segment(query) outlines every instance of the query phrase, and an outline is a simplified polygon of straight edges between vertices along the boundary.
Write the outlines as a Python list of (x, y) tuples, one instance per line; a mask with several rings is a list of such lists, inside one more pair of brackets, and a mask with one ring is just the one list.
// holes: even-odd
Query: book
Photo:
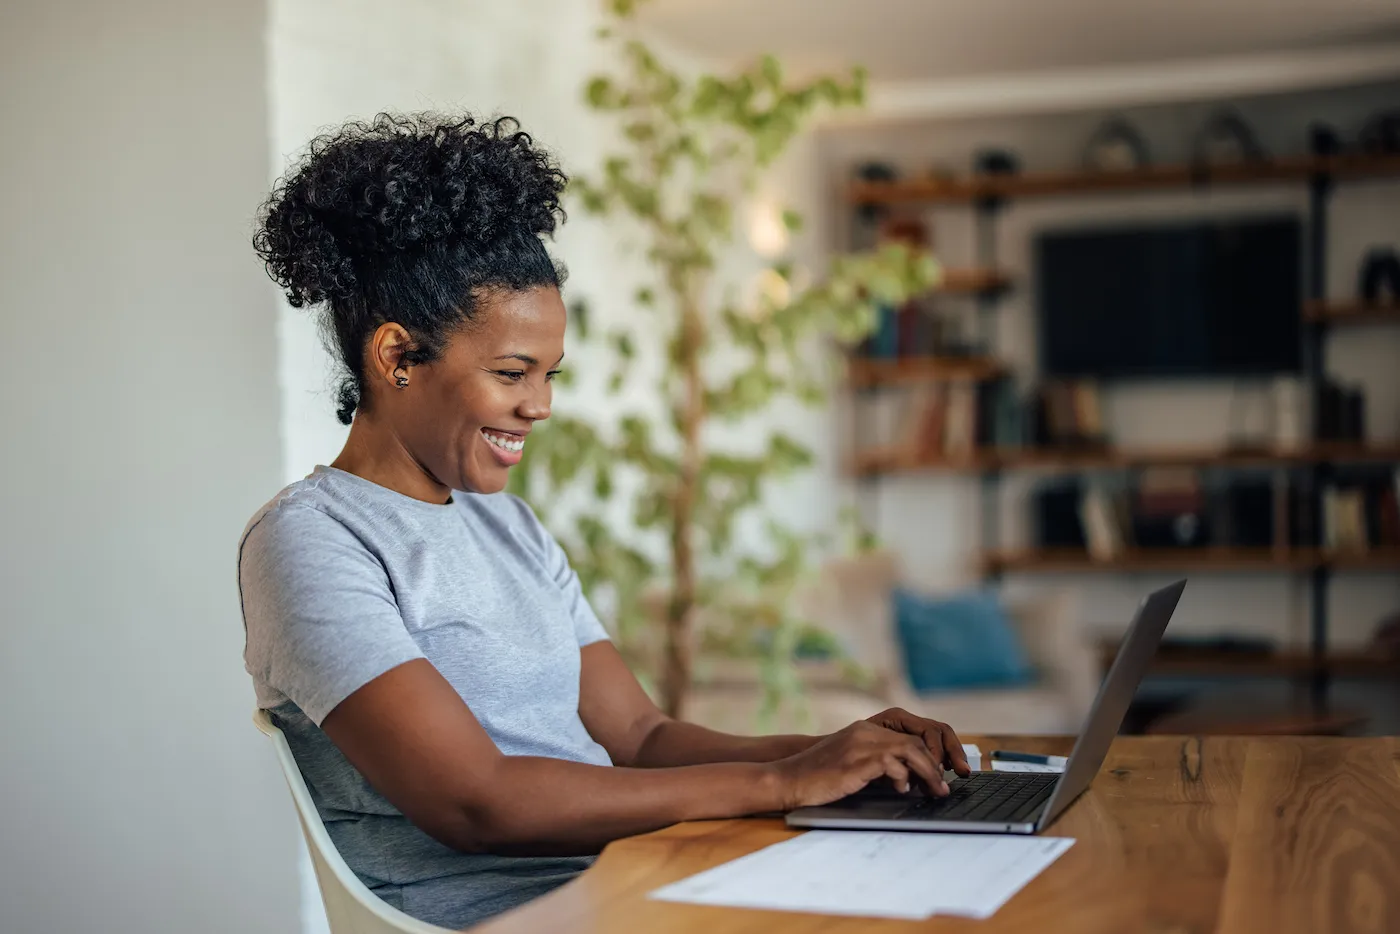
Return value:
[(910, 407), (909, 432), (906, 442), (916, 461), (922, 463), (938, 458), (943, 449), (943, 438), (947, 404), (944, 384), (932, 384), (919, 387), (913, 394), (914, 402)]
[(1114, 512), (1106, 492), (1096, 485), (1087, 488), (1082, 494), (1080, 504), (1080, 517), (1089, 553), (1094, 560), (1109, 561), (1122, 553), (1124, 543)]
[(948, 391), (946, 421), (944, 425), (943, 452), (950, 460), (970, 457), (976, 446), (976, 386), (970, 383), (960, 382), (951, 385)]

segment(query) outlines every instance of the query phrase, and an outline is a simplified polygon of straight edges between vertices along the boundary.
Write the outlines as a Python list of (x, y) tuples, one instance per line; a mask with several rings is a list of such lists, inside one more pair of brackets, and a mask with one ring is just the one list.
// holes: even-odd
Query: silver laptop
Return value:
[(1063, 773), (981, 772), (949, 782), (950, 794), (942, 798), (894, 792), (890, 787), (871, 788), (828, 805), (796, 809), (786, 816), (787, 824), (793, 827), (948, 832), (1034, 834), (1048, 827), (1090, 784), (1097, 773), (1187, 583), (1182, 579), (1144, 598), (1096, 698)]

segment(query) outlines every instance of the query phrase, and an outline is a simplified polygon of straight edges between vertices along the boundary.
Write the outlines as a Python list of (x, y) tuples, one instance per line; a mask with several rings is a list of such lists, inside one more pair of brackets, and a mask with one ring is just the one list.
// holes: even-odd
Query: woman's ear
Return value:
[(366, 363), (367, 375), (372, 381), (386, 383), (391, 388), (402, 389), (407, 387), (409, 382), (408, 365), (404, 359), (405, 354), (414, 349), (414, 343), (408, 331), (399, 324), (390, 322), (379, 326), (371, 338)]

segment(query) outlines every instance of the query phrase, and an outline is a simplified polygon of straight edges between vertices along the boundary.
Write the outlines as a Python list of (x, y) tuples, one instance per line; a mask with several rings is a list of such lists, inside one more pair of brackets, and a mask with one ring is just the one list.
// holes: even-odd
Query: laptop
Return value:
[(950, 794), (942, 798), (897, 793), (887, 783), (883, 790), (870, 788), (827, 805), (800, 808), (786, 814), (786, 823), (792, 827), (972, 833), (1036, 834), (1047, 827), (1093, 782), (1184, 589), (1185, 579), (1149, 594), (1141, 603), (1108, 674), (1104, 680), (1062, 773), (1036, 773), (983, 771), (949, 782)]

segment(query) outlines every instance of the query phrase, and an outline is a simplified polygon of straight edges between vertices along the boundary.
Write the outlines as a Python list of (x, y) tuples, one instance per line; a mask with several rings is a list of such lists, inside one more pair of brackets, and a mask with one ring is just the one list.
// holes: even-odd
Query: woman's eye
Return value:
[(499, 376), (500, 375), (504, 376), (514, 381), (519, 381), (525, 378), (526, 375), (524, 371), (497, 371)]
[(561, 371), (557, 370), (552, 370), (547, 372), (546, 376), (546, 380), (550, 381), (554, 380), (556, 376), (558, 376)]

